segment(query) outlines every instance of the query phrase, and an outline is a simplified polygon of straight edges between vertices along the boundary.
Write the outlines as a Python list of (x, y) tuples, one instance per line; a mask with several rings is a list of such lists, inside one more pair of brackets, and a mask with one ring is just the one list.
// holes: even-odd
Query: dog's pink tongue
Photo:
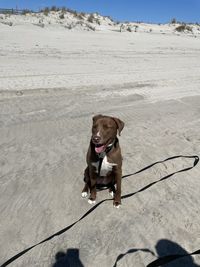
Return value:
[(95, 149), (96, 153), (102, 153), (105, 149), (105, 145), (103, 145), (99, 147), (95, 147)]

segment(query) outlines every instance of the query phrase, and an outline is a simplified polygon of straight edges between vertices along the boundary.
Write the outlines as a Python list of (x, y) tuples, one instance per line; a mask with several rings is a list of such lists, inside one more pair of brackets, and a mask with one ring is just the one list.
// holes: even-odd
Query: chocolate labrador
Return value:
[(121, 203), (121, 190), (122, 168), (122, 159), (121, 150), (119, 145), (119, 141), (117, 137), (117, 131), (119, 135), (124, 127), (124, 122), (117, 118), (108, 116), (101, 115), (97, 115), (93, 117), (92, 134), (88, 151), (86, 159), (87, 163), (87, 167), (85, 170), (84, 177), (85, 185), (82, 191), (82, 197), (88, 197), (88, 191), (90, 191), (90, 194), (88, 202), (93, 205), (96, 201), (96, 189), (104, 187), (107, 187), (112, 196), (114, 195), (113, 201), (113, 205), (118, 208)]

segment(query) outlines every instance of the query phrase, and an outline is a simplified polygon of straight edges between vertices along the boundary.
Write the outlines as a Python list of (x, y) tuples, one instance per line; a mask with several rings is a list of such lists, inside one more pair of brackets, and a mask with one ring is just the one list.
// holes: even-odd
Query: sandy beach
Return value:
[[(92, 117), (96, 114), (114, 115), (125, 122), (125, 127), (120, 136), (120, 143), (123, 155), (123, 175), (131, 174), (153, 163), (178, 155), (191, 156), (200, 154), (200, 35), (195, 25), (195, 33), (176, 33), (171, 25), (156, 25), (140, 24), (137, 32), (119, 31), (119, 26), (106, 21), (94, 31), (83, 27), (70, 30), (63, 26), (53, 23), (39, 27), (34, 19), (14, 16), (6, 18), (1, 14), (0, 25), (0, 179), (0, 248), (0, 265), (16, 254), (50, 236), (76, 221), (91, 208), (86, 199), (80, 198), (83, 185), (83, 172), (86, 165), (85, 158), (91, 134)], [(200, 164), (191, 170), (179, 173), (129, 198), (123, 200), (120, 209), (113, 208), (112, 201), (106, 201), (68, 231), (34, 248), (9, 265), (15, 267), (22, 266), (47, 267), (68, 266), (66, 262), (75, 261), (71, 266), (102, 267), (119, 266), (144, 267), (161, 256), (171, 253), (192, 252), (200, 248), (199, 218), (200, 214)], [(122, 179), (122, 195), (138, 191), (147, 185), (169, 174), (193, 166), (194, 158), (177, 158), (154, 166), (138, 174)], [(174, 263), (175, 267), (200, 266), (200, 256), (184, 258)], [(98, 193), (97, 203), (110, 197), (106, 189)], [(64, 252), (62, 259), (55, 259), (58, 252)], [(3, 21), (12, 21), (12, 26), (6, 25)]]

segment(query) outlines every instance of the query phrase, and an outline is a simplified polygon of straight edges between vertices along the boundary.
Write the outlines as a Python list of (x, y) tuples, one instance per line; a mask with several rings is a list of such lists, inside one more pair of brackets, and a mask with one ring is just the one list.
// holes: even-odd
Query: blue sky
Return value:
[(65, 0), (54, 1), (46, 0), (0, 0), (0, 8), (15, 8), (16, 6), (20, 9), (26, 8), (36, 10), (49, 6), (55, 5), (60, 7), (65, 6), (69, 8), (74, 9), (78, 11), (89, 12), (97, 12), (103, 15), (108, 15), (112, 17), (116, 20), (123, 21), (139, 21), (161, 23), (169, 22), (173, 17), (180, 21), (191, 22), (200, 22), (200, 0)]

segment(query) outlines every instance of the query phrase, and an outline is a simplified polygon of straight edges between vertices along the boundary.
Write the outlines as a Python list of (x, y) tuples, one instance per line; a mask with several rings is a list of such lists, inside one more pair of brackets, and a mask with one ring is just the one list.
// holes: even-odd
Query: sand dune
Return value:
[[(98, 113), (114, 115), (122, 119), (126, 124), (120, 139), (124, 159), (123, 166), (123, 175), (133, 173), (155, 162), (179, 155), (200, 155), (200, 140), (199, 136), (200, 122), (200, 62), (200, 52), (198, 28), (196, 33), (175, 33), (170, 25), (139, 25), (138, 32), (119, 32), (119, 26), (105, 20), (104, 25), (96, 25), (96, 31), (86, 31), (81, 28), (70, 30), (57, 23), (55, 18), (47, 25), (46, 20), (51, 18), (44, 18), (44, 27), (36, 27), (39, 19), (26, 16), (27, 21), (22, 17), (0, 15), (2, 21), (12, 21), (13, 27), (0, 22), (0, 149), (0, 212), (1, 216), (0, 229), (1, 248), (0, 257), (1, 264), (14, 255), (28, 247), (48, 237), (79, 219), (91, 206), (80, 197), (83, 184), (83, 171), (85, 167), (85, 157), (90, 137), (91, 117)], [(10, 266), (66, 266), (74, 254), (74, 264), (87, 267), (110, 266), (128, 266), (142, 267), (147, 265), (158, 257), (168, 253), (191, 252), (200, 248), (199, 224), (200, 202), (199, 196), (200, 180), (200, 170), (198, 165), (192, 170), (180, 173), (124, 200), (121, 209), (117, 210), (112, 207), (112, 201), (103, 202), (97, 209), (68, 231), (33, 249), (15, 261)], [(137, 191), (149, 184), (169, 174), (193, 165), (193, 159), (179, 158), (158, 164), (136, 175), (124, 179), (122, 185), (123, 195)], [(199, 255), (192, 258), (183, 259), (172, 266), (197, 266), (200, 262)], [(98, 194), (98, 201), (109, 198), (108, 191), (103, 191)], [(62, 250), (65, 256), (56, 262), (55, 255)], [(120, 254), (124, 255), (119, 259)]]

